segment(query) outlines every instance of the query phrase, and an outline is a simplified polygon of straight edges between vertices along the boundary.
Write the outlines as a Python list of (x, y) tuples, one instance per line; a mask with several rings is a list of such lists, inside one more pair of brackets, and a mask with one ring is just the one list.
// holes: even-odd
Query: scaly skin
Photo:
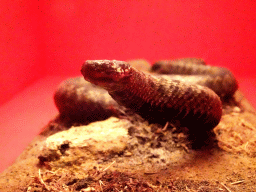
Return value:
[(107, 90), (110, 95), (118, 104), (131, 109), (135, 112), (139, 114), (150, 122), (161, 123), (169, 122), (178, 123), (182, 126), (186, 126), (190, 129), (195, 129), (202, 128), (202, 130), (208, 130), (213, 128), (219, 123), (222, 113), (222, 104), (220, 98), (209, 88), (194, 84), (188, 84), (178, 80), (173, 80), (166, 78), (158, 77), (148, 74), (146, 74), (131, 67), (128, 63), (121, 61), (97, 60), (91, 61), (89, 60), (84, 63), (81, 71), (85, 79), (90, 82)]
[[(159, 74), (168, 74), (167, 78), (170, 78), (205, 86), (215, 91), (215, 93), (219, 95), (223, 100), (230, 98), (235, 92), (238, 88), (238, 83), (233, 75), (228, 69), (219, 67), (205, 65), (201, 65), (197, 62), (187, 62), (180, 62), (180, 60), (172, 60), (170, 61), (159, 61), (153, 64), (152, 68), (152, 72)], [(171, 74), (180, 74), (178, 75), (169, 75)]]
[(112, 98), (107, 91), (90, 83), (85, 81), (83, 77), (77, 77), (75, 78), (71, 78), (61, 83), (56, 91), (54, 95), (54, 100), (55, 104), (59, 111), (62, 116), (67, 117), (73, 120), (80, 121), (88, 121), (90, 122), (105, 119), (111, 116), (120, 114), (122, 109)]

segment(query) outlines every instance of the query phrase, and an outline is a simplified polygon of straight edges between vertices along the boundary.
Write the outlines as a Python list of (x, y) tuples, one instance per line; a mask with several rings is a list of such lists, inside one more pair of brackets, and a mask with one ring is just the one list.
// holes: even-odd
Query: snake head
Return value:
[(81, 72), (85, 79), (86, 80), (96, 85), (103, 87), (107, 87), (112, 85), (113, 84), (120, 83), (124, 80), (130, 76), (130, 72), (131, 66), (127, 63), (123, 61), (109, 60), (87, 60), (83, 65), (81, 71)]

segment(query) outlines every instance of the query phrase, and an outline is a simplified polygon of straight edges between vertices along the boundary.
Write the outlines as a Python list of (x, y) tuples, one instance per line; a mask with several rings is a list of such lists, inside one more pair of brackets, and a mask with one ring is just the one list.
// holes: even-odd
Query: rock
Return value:
[(112, 153), (122, 153), (127, 146), (128, 138), (128, 134), (127, 127), (131, 126), (131, 124), (128, 120), (120, 119), (112, 117), (104, 121), (95, 122), (88, 125), (71, 127), (70, 129), (56, 133), (50, 136), (46, 139), (44, 144), (42, 148), (42, 152), (49, 151), (55, 151), (60, 150), (63, 145), (68, 145), (68, 149), (78, 149), (82, 151), (85, 150), (89, 151), (94, 154), (99, 153), (105, 153), (103, 154)]

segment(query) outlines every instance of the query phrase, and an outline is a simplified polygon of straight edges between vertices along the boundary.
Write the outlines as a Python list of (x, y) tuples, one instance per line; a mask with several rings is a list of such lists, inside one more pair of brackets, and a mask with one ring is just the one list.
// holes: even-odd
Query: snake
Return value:
[(222, 100), (228, 100), (235, 92), (238, 88), (238, 83), (231, 71), (226, 68), (207, 65), (203, 61), (192, 59), (194, 60), (188, 59), (185, 60), (179, 59), (175, 60), (169, 60), (159, 61), (153, 64), (151, 71), (158, 74), (168, 74), (168, 78), (176, 79), (181, 81), (200, 85), (205, 86), (211, 89), (217, 94), (219, 95)]
[[(218, 125), (222, 115), (222, 98), (231, 97), (234, 92), (237, 88), (237, 83), (230, 71), (226, 69), (212, 66), (207, 66), (203, 60), (199, 59), (179, 59), (181, 60), (163, 61), (156, 62), (153, 66), (151, 70), (154, 74), (137, 70), (124, 61), (110, 60), (87, 60), (82, 66), (81, 72), (83, 76), (67, 80), (61, 84), (55, 93), (54, 98), (57, 107), (62, 115), (72, 116), (74, 118), (88, 118), (92, 120), (103, 119), (114, 114), (118, 114), (126, 108), (138, 114), (151, 123), (157, 123), (164, 124), (168, 122), (184, 126), (192, 130), (195, 129), (209, 130)], [(233, 85), (225, 84), (229, 79)], [(185, 74), (192, 77), (183, 76), (182, 78), (180, 74)]]
[(95, 85), (85, 81), (83, 77), (73, 77), (61, 82), (54, 94), (54, 101), (57, 108), (61, 116), (65, 118), (68, 118), (74, 121), (87, 121), (91, 122), (105, 119), (113, 115), (119, 116), (118, 115), (123, 112), (121, 111), (123, 106), (119, 106), (116, 101), (111, 98), (107, 91)]

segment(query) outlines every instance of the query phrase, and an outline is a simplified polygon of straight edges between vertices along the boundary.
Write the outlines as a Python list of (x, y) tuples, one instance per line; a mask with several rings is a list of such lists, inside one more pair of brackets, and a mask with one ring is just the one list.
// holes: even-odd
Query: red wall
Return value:
[(40, 62), (41, 56), (40, 44), (41, 38), (40, 40), (41, 33), (39, 29), (39, 22), (38, 5), (32, 1), (9, 1), (5, 0), (0, 2), (0, 21), (1, 25), (0, 32), (0, 88), (0, 104), (1, 104), (9, 99), (16, 93), (21, 90), (36, 79), (41, 77), (44, 73), (44, 67), (45, 63)]
[(79, 73), (82, 62), (87, 59), (101, 59), (103, 58), (123, 60), (137, 58), (145, 58), (152, 62), (159, 59), (193, 56), (202, 57), (210, 63), (216, 65), (229, 67), (237, 75), (252, 75), (251, 70), (256, 71), (255, 58), (255, 41), (256, 37), (255, 28), (255, 16), (256, 4), (251, 1), (240, 1), (236, 2), (219, 0), (215, 1), (176, 1), (138, 1), (131, 3), (127, 1), (70, 1), (56, 0), (49, 4), (44, 4), (45, 19), (46, 23), (45, 27), (46, 61), (48, 65), (48, 72), (52, 74), (63, 73), (67, 74), (74, 73)]
[(161, 59), (195, 56), (204, 58), (209, 63), (216, 65), (228, 67), (238, 76), (253, 76), (256, 70), (255, 59), (255, 43), (256, 35), (255, 31), (256, 5), (252, 0), (235, 2), (219, 0), (215, 1), (169, 1), (121, 1), (72, 1), (68, 0), (36, 1), (6, 1), (1, 1), (1, 22), (3, 27), (1, 31), (1, 48), (0, 85), (1, 89), (0, 98), (0, 104), (7, 100), (12, 95), (36, 79), (48, 74), (53, 75), (80, 75), (80, 68), (83, 61), (87, 59), (117, 59), (124, 60), (136, 58), (144, 58), (152, 62)]

